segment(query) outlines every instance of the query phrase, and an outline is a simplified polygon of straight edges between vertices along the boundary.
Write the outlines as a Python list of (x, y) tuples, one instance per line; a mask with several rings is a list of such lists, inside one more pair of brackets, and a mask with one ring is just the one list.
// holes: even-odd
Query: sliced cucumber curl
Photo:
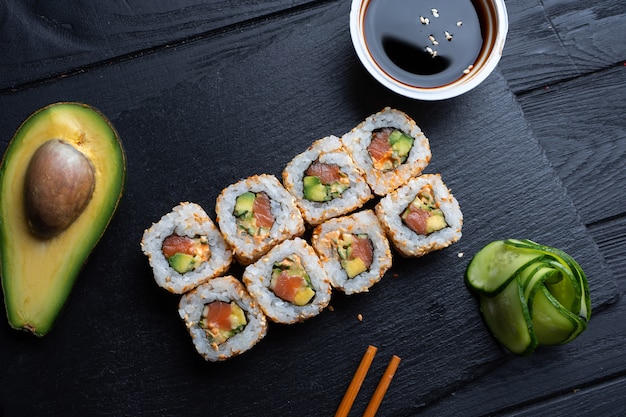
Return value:
[(586, 276), (579, 264), (570, 256), (562, 250), (538, 244), (530, 240), (507, 239), (490, 242), (474, 256), (467, 268), (465, 277), (466, 283), (472, 292), (477, 296), (481, 312), (487, 326), (495, 338), (508, 350), (519, 355), (529, 355), (540, 345), (556, 345), (568, 343), (584, 331), (591, 316), (591, 306)]

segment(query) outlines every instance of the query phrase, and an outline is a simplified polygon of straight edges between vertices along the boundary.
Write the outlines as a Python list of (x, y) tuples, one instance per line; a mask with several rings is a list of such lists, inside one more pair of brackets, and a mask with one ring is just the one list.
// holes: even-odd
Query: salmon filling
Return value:
[(401, 215), (403, 222), (412, 230), (416, 233), (422, 235), (427, 235), (436, 231), (443, 229), (448, 226), (443, 213), (439, 208), (439, 205), (434, 196), (434, 192), (431, 185), (427, 184), (420, 191), (412, 202), (407, 207)]
[(338, 231), (334, 231), (330, 237), (336, 249), (340, 263), (349, 278), (353, 278), (360, 274), (369, 270), (373, 260), (373, 245), (367, 234), (355, 234)]
[(270, 230), (274, 223), (275, 219), (271, 209), (271, 202), (266, 193), (262, 192), (257, 193), (247, 192), (237, 197), (235, 205), (234, 214), (236, 218), (237, 227), (245, 233), (249, 234), (250, 236), (263, 238), (269, 234)]
[(225, 342), (227, 340), (244, 329), (247, 324), (247, 320), (244, 312), (238, 304), (234, 302), (215, 301), (205, 305), (203, 309), (201, 320), (199, 321), (198, 325), (205, 330), (210, 343), (214, 344), (215, 346)]
[(340, 170), (339, 166), (332, 164), (328, 164), (314, 161), (305, 172), (303, 180), (303, 193), (305, 198), (310, 201), (322, 202), (327, 201), (340, 197), (344, 191), (350, 187), (350, 181), (347, 175)]
[(279, 262), (275, 262), (273, 266), (271, 279), (269, 287), (278, 297), (295, 305), (299, 306), (303, 306), (309, 303), (316, 294), (312, 287), (310, 279), (303, 266), (300, 257), (294, 254)]
[(372, 133), (371, 141), (367, 149), (375, 169), (383, 171), (388, 171), (396, 168), (405, 162), (413, 145), (414, 139), (400, 130), (389, 127), (375, 129)]
[(190, 237), (173, 234), (164, 239), (162, 246), (162, 251), (170, 266), (178, 272), (182, 274), (194, 270), (204, 262), (210, 259), (211, 253), (207, 237), (203, 236)]

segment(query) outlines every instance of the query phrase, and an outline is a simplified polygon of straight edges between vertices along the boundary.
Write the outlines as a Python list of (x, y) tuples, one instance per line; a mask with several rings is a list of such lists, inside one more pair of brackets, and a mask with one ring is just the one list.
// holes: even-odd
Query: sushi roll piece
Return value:
[(295, 157), (285, 168), (282, 175), (285, 188), (294, 196), (306, 222), (312, 225), (316, 225), (330, 218), (346, 214), (359, 208), (367, 201), (373, 197), (370, 189), (363, 176), (363, 172), (357, 167), (338, 137), (331, 135), (315, 142), (305, 151)]
[(236, 260), (243, 265), (247, 265), (255, 261), (277, 244), (285, 240), (303, 234), (305, 229), (304, 221), (294, 199), (273, 175), (264, 174), (249, 177), (225, 188), (217, 198), (216, 207), (217, 221), (220, 229), (226, 241), (233, 249)]
[(243, 281), (252, 297), (256, 300), (266, 316), (275, 322), (285, 324), (300, 322), (319, 314), (330, 302), (332, 289), (329, 281), (317, 255), (311, 246), (304, 239), (296, 238), (292, 240), (285, 241), (271, 249), (268, 253), (246, 268), (243, 274)]
[(242, 353), (250, 349), (265, 336), (267, 329), (267, 319), (246, 290), (242, 283), (233, 276), (228, 275), (216, 278), (199, 286), (181, 297), (178, 310), (180, 316), (184, 321), (197, 351), (207, 361), (222, 361)]
[(356, 127), (342, 137), (342, 141), (352, 156), (355, 162), (365, 173), (365, 178), (374, 193), (379, 196), (385, 195), (407, 182), (410, 178), (420, 175), (431, 159), (431, 152), (428, 140), (413, 120), (403, 112), (387, 107), (381, 111), (368, 117)]
[(418, 257), (435, 250), (444, 248), (459, 240), (462, 235), (463, 216), (458, 202), (444, 183), (439, 174), (426, 174), (411, 180), (405, 185), (380, 200), (375, 208), (376, 214), (393, 245), (401, 254), (407, 257)]
[(232, 262), (233, 254), (216, 226), (206, 213), (197, 203), (183, 202), (173, 208), (171, 212), (165, 215), (144, 232), (141, 244), (142, 251), (147, 257), (152, 268), (155, 281), (161, 287), (173, 293), (181, 294), (227, 271)]
[(333, 287), (338, 289), (349, 295), (355, 293), (366, 292), (376, 283), (380, 280), (392, 264), (392, 255), (388, 241), (380, 224), (372, 210), (365, 210), (350, 215), (328, 220), (315, 228), (312, 238), (312, 244), (319, 257)]

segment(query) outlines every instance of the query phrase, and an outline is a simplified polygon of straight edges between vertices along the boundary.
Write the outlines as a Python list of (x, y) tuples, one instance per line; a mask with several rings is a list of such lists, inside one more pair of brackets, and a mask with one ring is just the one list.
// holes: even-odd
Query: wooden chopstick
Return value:
[(343, 398), (335, 415), (335, 417), (346, 417), (348, 414), (354, 402), (372, 362), (377, 351), (376, 347), (370, 345), (367, 349)]
[(391, 382), (399, 365), (400, 359), (397, 355), (393, 355), (369, 403), (364, 413), (363, 417), (374, 417)]

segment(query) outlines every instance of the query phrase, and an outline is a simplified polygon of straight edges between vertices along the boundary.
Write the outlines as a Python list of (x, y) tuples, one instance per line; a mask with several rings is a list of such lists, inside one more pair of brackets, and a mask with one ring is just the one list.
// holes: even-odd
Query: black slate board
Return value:
[[(476, 303), (463, 284), (463, 273), (470, 257), (489, 241), (506, 237), (524, 237), (565, 249), (579, 261), (589, 276), (593, 305), (597, 309), (614, 300), (616, 287), (569, 199), (532, 134), (503, 77), (496, 71), (481, 87), (461, 97), (436, 104), (410, 101), (386, 92), (366, 74), (352, 51), (347, 25), (348, 3), (303, 10), (109, 66), (96, 67), (77, 75), (0, 97), (3, 114), (0, 130), (4, 146), (21, 121), (34, 110), (53, 101), (76, 100), (95, 105), (113, 121), (124, 143), (128, 160), (128, 178), (125, 196), (107, 233), (89, 259), (65, 309), (51, 334), (40, 340), (0, 326), (0, 403), (6, 415), (193, 415), (212, 410), (224, 416), (257, 415), (271, 409), (271, 415), (330, 415), (334, 412), (368, 343), (380, 348), (354, 409), (361, 413), (392, 353), (403, 358), (380, 415), (408, 415), (496, 367), (520, 365), (520, 360), (505, 353), (491, 338), (481, 322)], [(439, 172), (460, 203), (466, 219), (462, 241), (451, 247), (420, 259), (398, 259), (390, 272), (370, 293), (352, 296), (334, 295), (333, 309), (303, 324), (288, 326), (271, 325), (267, 337), (247, 354), (224, 363), (205, 363), (195, 352), (176, 310), (178, 298), (155, 286), (139, 244), (143, 231), (180, 201), (197, 201), (214, 217), (214, 201), (221, 189), (240, 178), (257, 173), (279, 174), (286, 163), (315, 140), (329, 134), (341, 135), (371, 113), (389, 105), (410, 113), (430, 139), (434, 159), (426, 172)], [(535, 360), (556, 359), (565, 347), (555, 347)]]

